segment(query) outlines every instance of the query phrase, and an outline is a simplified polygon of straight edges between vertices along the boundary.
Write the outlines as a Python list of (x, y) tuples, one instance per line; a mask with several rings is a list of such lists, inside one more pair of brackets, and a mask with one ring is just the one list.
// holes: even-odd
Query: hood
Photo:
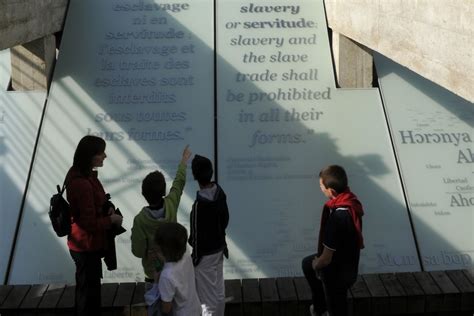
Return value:
[[(158, 225), (164, 221), (165, 221), (164, 213), (164, 209), (157, 210), (153, 210), (146, 206), (145, 208), (144, 206), (140, 212), (140, 216), (137, 219), (143, 227), (150, 227), (154, 229), (158, 227)], [(161, 217), (157, 218), (156, 216), (161, 210)]]
[(217, 201), (223, 198), (225, 198), (224, 192), (223, 191), (217, 183), (213, 183), (213, 187), (209, 188), (202, 189), (197, 192), (197, 195), (196, 200), (200, 202), (201, 203), (208, 203)]

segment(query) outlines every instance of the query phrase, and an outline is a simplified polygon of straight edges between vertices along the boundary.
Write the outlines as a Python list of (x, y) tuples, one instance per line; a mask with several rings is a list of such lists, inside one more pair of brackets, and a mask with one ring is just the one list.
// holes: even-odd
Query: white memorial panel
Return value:
[(4, 50), (0, 51), (0, 91), (5, 91), (8, 87), (9, 81), (10, 83), (11, 73), (11, 63), (10, 52), (9, 48)]
[[(130, 248), (130, 234), (134, 216), (147, 204), (141, 193), (141, 183), (146, 174), (157, 169), (164, 172), (169, 190), (184, 146), (189, 143), (192, 151), (213, 158), (214, 154), (214, 96), (213, 3), (209, 0), (195, 0), (187, 2), (167, 2), (148, 0), (71, 0), (57, 63), (54, 75), (25, 206), (10, 279), (10, 283), (45, 283), (70, 282), (74, 281), (74, 267), (66, 245), (66, 238), (57, 238), (48, 222), (45, 210), (57, 184), (61, 184), (67, 171), (71, 165), (75, 148), (80, 139), (87, 134), (102, 136), (107, 142), (105, 166), (99, 170), (99, 178), (115, 204), (123, 213), (126, 232), (116, 238), (118, 269), (113, 271), (104, 270), (104, 282), (143, 281), (144, 277), (140, 260), (132, 255)], [(178, 220), (187, 226), (190, 209), (197, 187), (188, 168), (188, 181), (180, 206)]]
[(229, 235), (230, 257), (225, 266), (226, 278), (271, 277), (301, 275), (301, 259), (315, 252), (322, 207), (325, 199), (319, 188), (318, 172), (328, 164), (340, 164), (347, 170), (351, 189), (358, 195), (365, 208), (364, 224), (365, 248), (361, 254), (360, 272), (416, 271), (420, 268), (399, 176), (379, 94), (376, 89), (336, 89), (331, 59), (323, 1), (276, 1), (254, 2), (221, 0), (217, 2), (217, 92), (219, 181), (228, 196), (230, 215)]
[(425, 270), (437, 270), (473, 268), (474, 248), (474, 124), (474, 105), (377, 53), (375, 60), (382, 93), (401, 171), (403, 183), (406, 189), (409, 207), (413, 220), (414, 228), (420, 251), (422, 264)]
[[(32, 160), (35, 143), (46, 98), (46, 92), (0, 92), (0, 281), (5, 279), (16, 228), (19, 217), (21, 205)], [(33, 240), (39, 237), (32, 235)], [(42, 213), (48, 210), (43, 208)]]

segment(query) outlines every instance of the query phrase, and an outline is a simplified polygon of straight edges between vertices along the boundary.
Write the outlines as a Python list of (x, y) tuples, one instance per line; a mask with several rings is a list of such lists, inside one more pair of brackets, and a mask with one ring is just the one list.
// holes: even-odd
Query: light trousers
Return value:
[(202, 257), (199, 263), (195, 268), (196, 289), (203, 308), (203, 315), (216, 316), (224, 316), (225, 306), (225, 292), (223, 272), (223, 251), (218, 252), (218, 253)]

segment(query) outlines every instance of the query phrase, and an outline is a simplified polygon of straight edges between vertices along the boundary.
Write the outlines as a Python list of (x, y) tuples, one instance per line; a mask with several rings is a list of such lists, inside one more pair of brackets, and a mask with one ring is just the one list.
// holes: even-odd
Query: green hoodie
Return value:
[(145, 207), (135, 216), (131, 232), (131, 249), (133, 254), (137, 257), (142, 259), (142, 264), (146, 278), (152, 279), (154, 278), (155, 262), (148, 256), (150, 248), (154, 245), (154, 236), (161, 223), (166, 222), (177, 222), (177, 213), (180, 200), (186, 181), (186, 164), (180, 163), (174, 180), (172, 186), (168, 195), (164, 197), (164, 204), (165, 216), (157, 219), (152, 216), (149, 208)]

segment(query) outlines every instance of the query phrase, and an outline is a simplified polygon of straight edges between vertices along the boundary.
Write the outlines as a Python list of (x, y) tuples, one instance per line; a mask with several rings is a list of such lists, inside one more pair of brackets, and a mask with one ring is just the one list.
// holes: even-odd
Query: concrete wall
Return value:
[(50, 35), (43, 38), (38, 39), (28, 43), (11, 48), (11, 67), (12, 71), (11, 75), (12, 79), (12, 88), (16, 91), (21, 91), (40, 90), (44, 91), (48, 89), (53, 66), (55, 62), (56, 52), (56, 40), (54, 35)]
[(333, 32), (332, 37), (332, 50), (336, 73), (336, 79), (339, 87), (344, 88), (368, 88), (372, 87), (373, 79), (373, 59), (371, 50), (355, 42), (341, 34)]
[(474, 1), (467, 0), (325, 0), (328, 24), (334, 31), (342, 34), (390, 58), (400, 64), (470, 101), (474, 101), (474, 59), (473, 55), (474, 45)]
[(0, 0), (0, 50), (13, 47), (19, 45), (30, 42), (39, 38), (52, 34), (61, 30), (63, 25), (68, 0)]

